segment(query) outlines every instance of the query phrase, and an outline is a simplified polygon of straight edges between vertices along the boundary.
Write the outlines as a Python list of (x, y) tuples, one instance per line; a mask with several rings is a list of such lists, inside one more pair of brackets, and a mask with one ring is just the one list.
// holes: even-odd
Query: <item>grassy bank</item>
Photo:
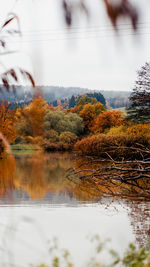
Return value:
[(32, 154), (37, 152), (43, 149), (41, 147), (37, 145), (27, 144), (13, 144), (12, 146), (11, 144), (11, 149), (13, 154)]

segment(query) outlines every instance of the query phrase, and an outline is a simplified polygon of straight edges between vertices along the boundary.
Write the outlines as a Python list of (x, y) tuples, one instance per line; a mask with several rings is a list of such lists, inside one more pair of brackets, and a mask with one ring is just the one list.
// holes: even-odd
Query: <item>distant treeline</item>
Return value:
[(128, 107), (129, 105), (128, 97), (130, 96), (130, 92), (128, 91), (108, 91), (96, 90), (96, 91), (84, 88), (76, 87), (70, 87), (48, 86), (38, 86), (35, 92), (32, 87), (19, 86), (15, 86), (15, 92), (13, 86), (10, 86), (10, 91), (8, 92), (4, 89), (2, 85), (0, 87), (0, 99), (6, 101), (11, 104), (11, 108), (14, 108), (15, 106), (19, 106), (23, 107), (24, 105), (29, 103), (32, 101), (34, 94), (39, 94), (43, 96), (43, 97), (47, 102), (47, 103), (51, 104), (56, 107), (56, 106), (60, 104), (67, 108), (71, 108), (72, 107), (76, 104), (78, 99), (84, 94), (92, 95), (92, 97), (94, 97), (100, 102), (108, 107), (113, 108)]

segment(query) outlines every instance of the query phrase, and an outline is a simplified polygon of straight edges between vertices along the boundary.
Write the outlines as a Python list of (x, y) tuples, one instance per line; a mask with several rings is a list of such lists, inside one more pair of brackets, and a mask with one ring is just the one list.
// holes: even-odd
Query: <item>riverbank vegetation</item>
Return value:
[(89, 129), (89, 136), (77, 142), (75, 146), (75, 150), (81, 155), (100, 156), (104, 157), (108, 156), (112, 158), (121, 160), (130, 159), (144, 159), (149, 157), (150, 149), (150, 108), (149, 110), (150, 102), (150, 92), (149, 88), (150, 72), (150, 64), (146, 63), (137, 73), (138, 74), (133, 91), (130, 98), (130, 106), (127, 110), (127, 114), (123, 114), (120, 110), (107, 110), (100, 113), (97, 117), (93, 119)]
[[(115, 159), (121, 160), (126, 159), (142, 159), (143, 157), (142, 151), (150, 149), (150, 124), (149, 120), (139, 123), (131, 121), (128, 117), (128, 115), (119, 110), (111, 110), (106, 108), (102, 103), (98, 102), (95, 98), (83, 95), (72, 109), (65, 109), (60, 105), (56, 107), (47, 104), (47, 102), (41, 98), (34, 98), (31, 103), (23, 107), (24, 108), (19, 107), (12, 111), (7, 103), (1, 102), (0, 107), (1, 116), (0, 117), (0, 131), (10, 143), (14, 143), (16, 149), (20, 149), (22, 145), (35, 145), (41, 146), (46, 151), (66, 151), (75, 150), (75, 152), (81, 155), (96, 156), (105, 158), (109, 156)], [(3, 149), (2, 140), (1, 142), (1, 152)]]
[(105, 158), (109, 155), (114, 159), (121, 159), (119, 160), (128, 159), (143, 159), (143, 155), (142, 152), (148, 156), (148, 152), (150, 148), (150, 133), (149, 131), (150, 127), (150, 123), (142, 124), (127, 126), (122, 125), (118, 127), (113, 127), (109, 129), (106, 133), (100, 133), (84, 138), (76, 143), (75, 150), (81, 155), (96, 156), (100, 156)]
[[(9, 143), (25, 145), (38, 145), (46, 151), (69, 151), (74, 150), (77, 154), (89, 156), (96, 156), (104, 158), (108, 158), (114, 160), (147, 160), (150, 152), (150, 133), (149, 92), (148, 84), (149, 80), (149, 72), (150, 68), (147, 62), (138, 73), (138, 77), (132, 94), (130, 98), (130, 107), (125, 111), (108, 109), (104, 98), (101, 93), (86, 94), (72, 99), (71, 108), (64, 108), (60, 101), (59, 105), (55, 107), (49, 104), (41, 97), (37, 96), (27, 105), (11, 110), (11, 104), (10, 106), (5, 102), (1, 102), (0, 107), (0, 131)], [(4, 150), (2, 140), (0, 146), (2, 151)]]
[[(1, 102), (1, 115), (0, 120), (1, 130), (3, 137), (0, 145), (1, 149), (1, 156), (8, 144), (6, 138), (13, 147), (13, 151), (30, 150), (35, 150), (40, 149), (48, 152), (53, 151), (73, 151), (80, 156), (91, 157), (81, 166), (76, 166), (69, 177), (71, 180), (78, 176), (82, 181), (86, 179), (86, 187), (89, 182), (97, 185), (98, 189), (103, 190), (108, 194), (124, 194), (117, 189), (123, 184), (127, 194), (132, 190), (141, 196), (149, 196), (150, 180), (150, 169), (149, 165), (150, 151), (150, 124), (149, 120), (142, 122), (134, 122), (128, 118), (128, 113), (124, 113), (119, 110), (111, 110), (107, 108), (95, 98), (83, 95), (72, 109), (64, 109), (61, 105), (54, 107), (40, 97), (36, 97), (27, 105), (11, 110), (7, 103)], [(101, 165), (90, 168), (90, 161), (98, 160)]]

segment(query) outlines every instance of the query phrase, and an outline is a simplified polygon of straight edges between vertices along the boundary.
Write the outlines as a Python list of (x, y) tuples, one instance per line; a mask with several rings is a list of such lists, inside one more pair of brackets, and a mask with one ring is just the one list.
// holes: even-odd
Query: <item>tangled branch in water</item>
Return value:
[(83, 181), (87, 181), (92, 183), (105, 193), (113, 195), (121, 195), (129, 193), (138, 193), (138, 196), (150, 196), (150, 160), (149, 155), (150, 151), (147, 149), (142, 151), (143, 160), (130, 160), (124, 161), (126, 160), (119, 161), (115, 160), (107, 153), (108, 159), (87, 157), (85, 161), (69, 172), (68, 176), (71, 180), (74, 176)]

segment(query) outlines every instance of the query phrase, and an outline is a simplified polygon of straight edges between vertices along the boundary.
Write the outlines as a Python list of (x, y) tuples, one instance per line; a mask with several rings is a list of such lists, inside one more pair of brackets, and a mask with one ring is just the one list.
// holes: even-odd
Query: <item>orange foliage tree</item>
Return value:
[(41, 98), (35, 98), (31, 103), (22, 110), (19, 109), (16, 113), (17, 116), (19, 120), (18, 121), (18, 131), (21, 135), (26, 136), (33, 136), (31, 137), (43, 136), (44, 132), (44, 128), (43, 126), (44, 122), (44, 118), (48, 109), (48, 105), (45, 100), (44, 100)]
[(91, 130), (90, 129), (93, 125), (93, 123), (96, 117), (103, 112), (107, 110), (106, 109), (104, 105), (98, 102), (99, 103), (93, 104), (89, 103), (89, 104), (84, 105), (83, 109), (81, 110), (79, 114), (82, 119), (83, 119), (85, 126), (87, 130)]
[(0, 105), (0, 131), (5, 137), (9, 142), (14, 142), (14, 141), (16, 137), (15, 122), (15, 115), (14, 111), (10, 110), (8, 105), (7, 102), (1, 102)]
[(125, 125), (127, 124), (127, 122), (125, 118), (123, 117), (123, 113), (119, 110), (108, 110), (106, 111), (105, 111), (98, 116), (96, 118), (93, 123), (93, 126), (91, 130), (95, 133), (100, 133), (104, 132), (112, 127), (116, 126)]

